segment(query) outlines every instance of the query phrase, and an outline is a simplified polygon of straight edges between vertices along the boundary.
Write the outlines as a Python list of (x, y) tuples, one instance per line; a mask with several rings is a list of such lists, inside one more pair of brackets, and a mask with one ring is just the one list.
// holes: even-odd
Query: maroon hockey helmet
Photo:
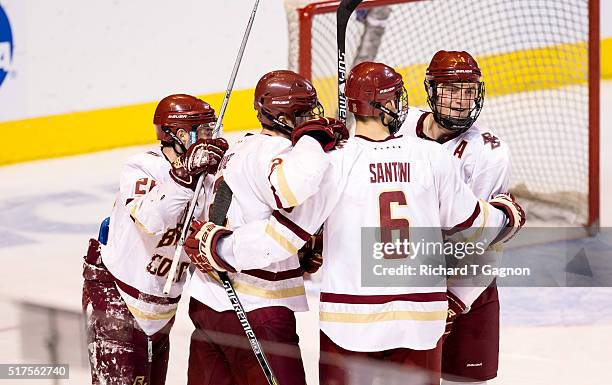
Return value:
[[(310, 119), (323, 116), (323, 108), (318, 100), (316, 91), (311, 82), (302, 76), (292, 71), (286, 70), (276, 70), (266, 74), (258, 81), (254, 94), (254, 107), (257, 112), (257, 116), (263, 127), (276, 130), (289, 135), (294, 127), (300, 124), (302, 119)], [(281, 115), (291, 121), (293, 127), (280, 120)]]
[[(464, 132), (471, 127), (480, 113), (483, 105), (485, 89), (484, 84), (481, 80), (481, 71), (476, 61), (467, 51), (442, 51), (437, 52), (433, 57), (426, 71), (425, 81), (428, 103), (433, 113), (435, 121), (445, 128), (458, 134)], [(460, 112), (459, 116), (452, 116), (450, 112), (451, 106)]]
[[(398, 130), (405, 119), (408, 111), (408, 100), (402, 77), (393, 68), (382, 63), (368, 62), (362, 62), (354, 67), (350, 72), (346, 84), (345, 93), (348, 100), (348, 110), (357, 116), (379, 116), (383, 123), (385, 113), (393, 119), (387, 125), (392, 135)], [(396, 111), (390, 110), (387, 106), (388, 101), (394, 101)]]
[(176, 135), (179, 129), (183, 129), (188, 133), (202, 126), (213, 127), (216, 122), (215, 110), (206, 102), (193, 96), (184, 94), (175, 94), (163, 98), (158, 104), (155, 111), (153, 122), (156, 126), (157, 139), (165, 143), (173, 143), (177, 140)]

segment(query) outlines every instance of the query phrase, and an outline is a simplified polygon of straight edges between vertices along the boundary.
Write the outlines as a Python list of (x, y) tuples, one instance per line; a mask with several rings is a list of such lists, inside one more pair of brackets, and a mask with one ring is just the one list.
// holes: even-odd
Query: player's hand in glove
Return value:
[(449, 335), (452, 329), (452, 324), (461, 314), (465, 312), (466, 308), (465, 304), (456, 296), (451, 292), (447, 290), (448, 309), (447, 313), (446, 326), (443, 336), (444, 339)]
[(321, 266), (323, 262), (322, 251), (323, 244), (323, 240), (321, 235), (313, 235), (309, 241), (298, 251), (298, 256), (300, 263), (300, 267), (306, 272), (312, 274), (316, 272)]
[(504, 212), (508, 220), (506, 227), (502, 229), (495, 239), (491, 244), (502, 243), (506, 242), (512, 238), (523, 226), (526, 220), (526, 215), (523, 209), (512, 194), (508, 193), (502, 193), (495, 196), (488, 202), (494, 207)]
[(217, 172), (220, 162), (223, 157), (229, 146), (227, 142), (224, 138), (217, 138), (215, 139), (206, 139), (208, 155), (209, 161), (207, 169), (207, 173), (213, 175)]
[(193, 265), (201, 271), (205, 273), (213, 271), (223, 271), (236, 272), (236, 270), (219, 256), (216, 251), (217, 247), (217, 242), (222, 238), (233, 233), (224, 227), (218, 226), (211, 222), (202, 222), (195, 219), (191, 225), (190, 234), (185, 241), (184, 248)]
[(349, 135), (348, 129), (346, 127), (343, 123), (333, 118), (320, 118), (307, 121), (294, 128), (291, 135), (292, 144), (295, 145), (302, 136), (306, 135), (310, 136), (319, 142), (325, 152), (335, 149), (341, 141), (348, 139)]
[(178, 157), (171, 165), (170, 174), (174, 181), (183, 186), (195, 190), (199, 175), (205, 172), (211, 174), (216, 173), (220, 161), (228, 147), (227, 142), (221, 137), (216, 139), (199, 139), (183, 154)]

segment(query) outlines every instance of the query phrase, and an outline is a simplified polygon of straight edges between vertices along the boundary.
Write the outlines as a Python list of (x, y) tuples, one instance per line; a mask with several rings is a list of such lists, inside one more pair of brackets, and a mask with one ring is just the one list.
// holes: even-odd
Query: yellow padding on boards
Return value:
[[(557, 88), (570, 85), (586, 84), (588, 77), (588, 45), (585, 43), (565, 44), (491, 55), (477, 56), (476, 59), (483, 72), (483, 77), (486, 87), (486, 97), (492, 97), (516, 93)], [(428, 63), (418, 63), (396, 68), (402, 74), (409, 97), (409, 104), (413, 106), (426, 106), (427, 102), (423, 82)], [(319, 93), (322, 104), (328, 109), (337, 104), (337, 81), (335, 76), (314, 79), (313, 83)], [(602, 42), (601, 52), (602, 62), (602, 74), (606, 73), (604, 62), (612, 60), (612, 39), (607, 39)], [(609, 73), (612, 68), (607, 67)]]
[[(156, 102), (143, 104), (72, 113), (0, 123), (0, 130), (13, 136), (28, 138), (28, 146), (7, 146), (0, 154), (0, 165), (47, 158), (78, 154), (126, 146), (150, 143), (155, 141), (152, 119)], [(487, 97), (586, 83), (587, 57), (587, 43), (578, 43), (486, 56), (476, 57), (483, 70)], [(252, 106), (253, 89), (233, 91), (224, 120), (224, 131), (234, 131), (260, 127)], [(423, 87), (423, 80), (426, 64), (415, 64), (398, 69), (405, 78), (410, 104), (414, 106), (426, 106), (426, 97)], [(336, 76), (313, 80), (323, 103), (328, 109), (328, 114), (334, 114), (337, 102)], [(612, 79), (612, 37), (601, 40), (601, 78)], [(200, 96), (218, 111), (221, 106), (224, 92)]]
[(606, 38), (601, 41), (600, 55), (601, 65), (601, 78), (608, 80), (612, 79), (612, 38)]
[[(157, 102), (58, 115), (0, 123), (0, 131), (11, 134), (11, 136), (29, 138), (26, 146), (9, 146), (0, 153), (0, 165), (90, 152), (125, 146), (153, 143), (156, 139), (152, 119)], [(233, 91), (223, 122), (225, 131), (242, 130), (259, 126), (253, 106), (253, 89)], [(200, 96), (209, 103), (219, 112), (225, 93), (217, 93)]]

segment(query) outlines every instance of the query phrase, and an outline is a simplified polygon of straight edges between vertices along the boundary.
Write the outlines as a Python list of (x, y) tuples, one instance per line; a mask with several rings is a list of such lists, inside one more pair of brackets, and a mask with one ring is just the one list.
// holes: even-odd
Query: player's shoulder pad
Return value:
[(136, 164), (140, 163), (155, 162), (159, 162), (159, 159), (166, 160), (165, 156), (162, 154), (161, 149), (156, 148), (152, 148), (152, 149), (141, 152), (133, 155), (129, 157), (126, 163)]
[(271, 136), (263, 134), (256, 134), (246, 139), (243, 145), (237, 150), (244, 162), (253, 164), (251, 165), (258, 169), (267, 170), (270, 164), (274, 159), (282, 156), (290, 152), (292, 147), (291, 142), (289, 139), (279, 136)]
[(290, 151), (292, 147), (291, 141), (285, 137), (279, 136), (259, 135), (255, 141), (254, 139), (255, 150), (258, 156), (273, 158), (280, 154), (282, 154)]
[(280, 148), (291, 147), (291, 140), (282, 136), (275, 136), (263, 134), (256, 134), (247, 138), (248, 140), (253, 143), (262, 148), (274, 148), (272, 149)]
[(487, 157), (487, 163), (509, 162), (510, 156), (510, 152), (509, 147), (505, 141), (492, 130), (474, 124), (465, 134), (464, 133), (466, 140), (477, 147), (482, 156)]
[(403, 135), (401, 138), (404, 142), (411, 146), (419, 146), (423, 148), (430, 148), (434, 151), (442, 151), (443, 149), (441, 144), (433, 140), (425, 140), (421, 138), (415, 136)]
[(344, 157), (347, 154), (357, 151), (364, 145), (353, 136), (351, 136), (346, 140), (342, 141), (340, 145), (335, 148), (327, 153), (332, 159)]
[(449, 155), (448, 151), (439, 143), (435, 141), (428, 140), (424, 140), (415, 136), (402, 136), (401, 140), (404, 145), (419, 158), (429, 159), (430, 162), (435, 163), (442, 157)]
[(416, 108), (411, 107), (408, 109), (408, 113), (402, 125), (398, 131), (398, 135), (399, 134), (414, 136), (415, 132), (416, 126), (420, 118), (424, 113), (428, 113), (428, 111), (423, 110)]
[(365, 149), (365, 143), (352, 136), (344, 142), (342, 146), (335, 149), (325, 154), (329, 160), (329, 165), (325, 171), (326, 175), (323, 179), (328, 179), (331, 181), (338, 181), (343, 178), (348, 177), (355, 163), (359, 158)]
[(125, 162), (124, 166), (134, 169), (141, 169), (150, 172), (151, 169), (155, 167), (159, 167), (160, 163), (168, 163), (166, 157), (162, 154), (161, 149), (157, 148), (158, 149), (153, 149), (133, 155)]
[(408, 112), (408, 116), (416, 117), (418, 119), (421, 115), (425, 113), (429, 113), (430, 111), (418, 108), (413, 107), (409, 107)]
[(461, 136), (469, 142), (476, 144), (484, 149), (491, 151), (499, 149), (507, 149), (507, 145), (505, 141), (497, 134), (493, 130), (476, 125), (474, 125), (469, 129)]

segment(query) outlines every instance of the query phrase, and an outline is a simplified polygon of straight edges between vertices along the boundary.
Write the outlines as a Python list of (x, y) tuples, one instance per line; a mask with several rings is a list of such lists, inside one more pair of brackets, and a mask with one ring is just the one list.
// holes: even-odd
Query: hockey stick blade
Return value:
[(219, 226), (224, 226), (228, 210), (232, 200), (233, 192), (224, 180), (221, 180), (219, 183), (215, 192), (214, 202), (213, 203), (209, 215), (209, 221), (210, 221)]

